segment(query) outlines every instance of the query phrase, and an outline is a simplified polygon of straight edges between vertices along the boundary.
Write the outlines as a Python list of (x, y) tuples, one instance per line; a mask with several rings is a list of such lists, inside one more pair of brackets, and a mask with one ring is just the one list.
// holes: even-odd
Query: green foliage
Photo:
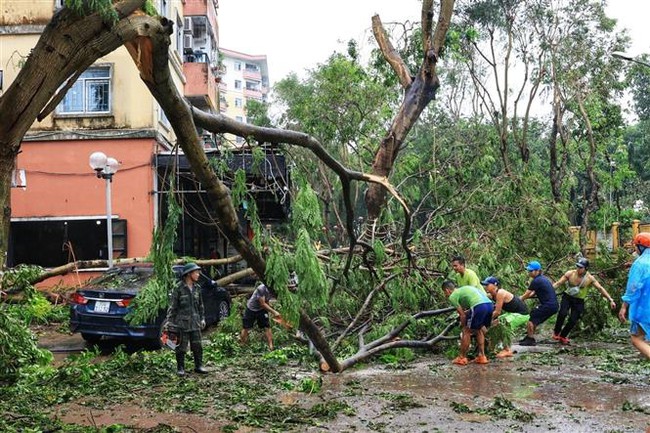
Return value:
[(280, 350), (275, 350), (265, 354), (262, 358), (274, 367), (285, 365), (287, 364), (288, 358), (284, 352)]
[(257, 202), (249, 194), (249, 200), (245, 209), (245, 215), (249, 222), (255, 235), (252, 241), (253, 246), (255, 247), (257, 251), (263, 251), (269, 241), (268, 236), (269, 235), (263, 228), (257, 209)]
[(238, 208), (243, 205), (247, 198), (248, 194), (248, 190), (246, 182), (246, 173), (244, 169), (239, 168), (235, 173), (234, 183), (232, 184), (231, 191), (231, 196), (234, 208)]
[(258, 174), (262, 174), (263, 165), (266, 161), (266, 155), (265, 150), (260, 147), (253, 147), (252, 152), (252, 169), (253, 173)]
[(626, 400), (622, 405), (622, 409), (624, 412), (629, 411), (633, 411), (643, 413), (649, 415), (650, 415), (650, 409), (648, 409), (638, 404)]
[(77, 14), (81, 16), (87, 16), (96, 13), (101, 17), (103, 21), (107, 24), (113, 25), (117, 22), (119, 18), (117, 13), (113, 6), (113, 0), (65, 0), (65, 5)]
[(296, 176), (295, 180), (300, 186), (296, 197), (293, 203), (292, 208), (291, 222), (294, 232), (303, 229), (307, 231), (308, 235), (313, 237), (319, 235), (323, 225), (320, 206), (317, 195), (308, 182), (303, 178)]
[(29, 296), (27, 302), (17, 308), (11, 308), (15, 313), (21, 317), (25, 324), (29, 325), (34, 322), (41, 323), (46, 323), (51, 314), (54, 309), (51, 303), (39, 292), (35, 292)]
[(489, 328), (486, 334), (486, 341), (489, 342), (489, 351), (494, 351), (498, 346), (504, 347), (508, 347), (511, 345), (514, 335), (514, 331), (507, 322), (505, 323), (500, 321), (495, 326), (494, 324)]
[(5, 271), (0, 276), (0, 287), (6, 291), (13, 291), (18, 292), (23, 291), (28, 296), (34, 293), (34, 288), (30, 283), (44, 272), (43, 268), (39, 266), (21, 264)]
[(301, 306), (301, 298), (294, 292), (290, 291), (288, 287), (289, 275), (289, 267), (292, 266), (291, 260), (291, 256), (286, 253), (277, 241), (273, 241), (270, 250), (266, 263), (266, 273), (265, 277), (270, 286), (276, 290), (278, 295), (278, 300), (281, 306), (280, 311), (284, 319), (290, 323), (297, 324), (299, 319), (299, 310)]
[(494, 419), (509, 419), (527, 423), (531, 422), (536, 418), (534, 414), (524, 411), (515, 407), (513, 403), (506, 398), (497, 396), (491, 406), (487, 408), (480, 408), (472, 409), (462, 403), (452, 402), (451, 406), (455, 413), (474, 413), (491, 416)]
[(15, 381), (21, 368), (32, 365), (47, 365), (52, 359), (52, 354), (48, 351), (37, 348), (37, 339), (26, 326), (25, 322), (14, 315), (10, 311), (4, 304), (0, 304), (0, 381)]
[(155, 0), (146, 0), (142, 8), (145, 13), (150, 16), (157, 16), (158, 12), (155, 6), (154, 1)]
[(298, 288), (298, 292), (302, 298), (309, 301), (309, 308), (316, 311), (323, 307), (327, 304), (328, 286), (326, 277), (318, 259), (307, 230), (300, 228), (296, 242), (295, 265), (299, 283)]
[(265, 102), (258, 101), (253, 99), (247, 99), (245, 109), (247, 122), (256, 126), (265, 127), (273, 127), (272, 122), (268, 114), (269, 105)]
[(133, 303), (133, 307), (125, 318), (132, 324), (139, 324), (153, 321), (157, 317), (161, 310), (167, 308), (169, 304), (169, 293), (176, 284), (176, 280), (171, 267), (175, 256), (173, 247), (177, 234), (178, 223), (182, 214), (182, 210), (176, 201), (174, 196), (170, 194), (168, 202), (168, 214), (164, 227), (157, 227), (155, 230), (149, 258), (154, 263), (154, 275), (139, 292)]
[[(306, 133), (316, 138), (328, 153), (346, 166), (365, 171), (393, 115), (393, 108), (401, 95), (398, 84), (387, 88), (370, 68), (364, 68), (353, 58), (337, 53), (312, 70), (306, 79), (299, 79), (297, 75), (291, 75), (277, 83), (274, 88), (278, 103), (287, 107), (279, 121), (279, 126)], [(307, 149), (292, 149), (291, 158), (297, 169), (292, 172), (293, 180), (298, 172), (303, 173), (308, 182), (325, 205), (326, 226), (331, 229), (338, 222), (334, 215), (342, 215), (342, 190), (338, 177), (328, 169)], [(357, 194), (364, 185), (354, 185)]]
[(321, 390), (322, 384), (322, 376), (316, 377), (309, 377), (303, 378), (300, 382), (298, 389), (302, 392), (310, 394), (317, 393)]
[(389, 401), (389, 405), (385, 408), (390, 411), (396, 411), (401, 412), (411, 410), (411, 409), (425, 407), (424, 405), (416, 401), (413, 396), (409, 394), (399, 393), (388, 393), (386, 392), (381, 394), (381, 397)]
[(396, 349), (391, 349), (381, 353), (382, 354), (378, 357), (379, 362), (387, 364), (393, 367), (400, 367), (412, 361), (415, 357), (413, 350), (408, 348), (398, 348)]
[[(101, 16), (106, 23), (113, 24), (117, 21), (119, 17), (113, 7), (113, 0), (65, 0), (64, 2), (65, 6), (71, 9), (81, 16), (86, 16), (96, 12)], [(141, 8), (148, 16), (157, 16), (158, 13), (153, 0), (146, 0)]]

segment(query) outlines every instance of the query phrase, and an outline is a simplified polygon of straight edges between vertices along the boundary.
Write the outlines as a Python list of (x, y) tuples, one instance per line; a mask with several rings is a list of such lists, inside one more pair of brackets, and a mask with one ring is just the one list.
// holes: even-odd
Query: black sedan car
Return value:
[[(72, 332), (79, 332), (84, 340), (90, 343), (96, 343), (104, 336), (126, 338), (147, 341), (159, 347), (162, 329), (166, 314), (165, 310), (160, 311), (155, 321), (135, 326), (128, 323), (125, 319), (131, 304), (140, 290), (153, 275), (153, 267), (128, 265), (112, 268), (100, 276), (92, 280), (82, 288), (76, 290), (71, 297), (70, 320), (70, 328)], [(201, 287), (205, 311), (205, 319), (208, 326), (217, 323), (230, 314), (231, 300), (228, 292), (202, 273), (199, 282)], [(180, 278), (181, 266), (173, 266), (174, 273)]]

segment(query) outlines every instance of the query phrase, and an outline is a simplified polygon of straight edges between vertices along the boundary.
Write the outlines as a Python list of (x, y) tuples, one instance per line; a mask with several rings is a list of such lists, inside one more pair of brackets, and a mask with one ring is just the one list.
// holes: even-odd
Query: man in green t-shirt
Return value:
[(462, 255), (457, 255), (452, 258), (451, 263), (452, 268), (457, 274), (456, 276), (452, 276), (449, 278), (455, 282), (456, 287), (471, 286), (478, 288), (480, 292), (488, 296), (480, 282), (481, 281), (473, 269), (466, 268), (465, 259)]
[(477, 347), (479, 353), (474, 362), (481, 364), (486, 364), (489, 362), (485, 354), (485, 334), (492, 321), (493, 305), (490, 299), (475, 287), (471, 286), (464, 286), (456, 288), (453, 281), (448, 280), (444, 282), (442, 287), (451, 304), (457, 308), (463, 330), (461, 335), (460, 352), (459, 356), (453, 360), (453, 363), (459, 365), (467, 365), (469, 361), (466, 356), (468, 350), (470, 345), (472, 333), (476, 336)]

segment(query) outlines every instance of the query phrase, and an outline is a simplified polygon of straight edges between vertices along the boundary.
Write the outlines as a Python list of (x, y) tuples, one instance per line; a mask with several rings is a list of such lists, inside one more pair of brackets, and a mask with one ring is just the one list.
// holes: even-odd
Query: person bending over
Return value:
[(485, 354), (485, 334), (492, 321), (493, 305), (489, 298), (475, 287), (471, 286), (466, 286), (455, 288), (455, 282), (448, 280), (443, 283), (443, 289), (451, 304), (457, 309), (462, 327), (460, 350), (459, 356), (453, 360), (453, 363), (459, 365), (467, 365), (469, 361), (466, 356), (471, 342), (471, 335), (475, 334), (478, 350), (478, 355), (474, 361), (479, 364), (486, 364), (489, 362)]

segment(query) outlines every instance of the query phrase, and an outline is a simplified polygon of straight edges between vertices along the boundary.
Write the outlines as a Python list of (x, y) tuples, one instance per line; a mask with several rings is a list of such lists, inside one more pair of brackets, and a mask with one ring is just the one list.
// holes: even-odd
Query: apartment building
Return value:
[[(21, 144), (11, 193), (12, 213), (7, 266), (14, 266), (22, 263), (53, 267), (77, 260), (107, 259), (110, 243), (113, 258), (146, 256), (150, 251), (154, 229), (166, 220), (166, 211), (172, 185), (184, 211), (175, 248), (176, 254), (205, 258), (229, 253), (227, 242), (219, 235), (214, 216), (201, 185), (196, 182), (183, 155), (175, 146), (176, 138), (164, 113), (139, 77), (139, 73), (126, 49), (121, 47), (96, 62), (81, 75), (52, 114), (33, 125)], [(218, 0), (154, 0), (159, 13), (175, 23), (169, 63), (174, 82), (192, 104), (208, 112), (219, 112), (219, 85), (223, 72), (219, 59), (218, 18)], [(11, 84), (20, 71), (22, 63), (35, 45), (45, 25), (63, 5), (63, 0), (28, 2), (20, 0), (6, 0), (0, 4), (0, 92)], [(258, 195), (263, 218), (284, 219), (288, 211), (285, 187), (287, 178), (284, 157), (269, 149), (264, 171), (253, 171), (249, 153), (230, 156), (228, 163), (232, 169), (247, 167), (251, 185), (266, 185), (272, 180), (272, 188), (259, 188)], [(257, 74), (242, 75), (243, 97), (264, 98), (266, 59)], [(117, 171), (110, 180), (99, 178), (89, 164), (90, 154), (101, 152), (118, 161)], [(222, 158), (216, 137), (209, 132), (198, 130), (209, 158)], [(107, 230), (109, 209), (112, 230)]]
[[(223, 48), (220, 51), (222, 70), (222, 76), (219, 84), (220, 94), (220, 112), (239, 121), (246, 122), (246, 104), (248, 100), (255, 100), (261, 102), (266, 102), (269, 89), (268, 65), (266, 55), (251, 55)], [(244, 138), (226, 135), (224, 145), (239, 147), (244, 143)]]
[[(24, 139), (16, 163), (15, 181), (12, 190), (12, 216), (8, 265), (27, 263), (50, 267), (76, 260), (107, 259), (108, 252), (106, 182), (98, 178), (89, 165), (90, 154), (100, 151), (119, 162), (118, 170), (111, 179), (112, 258), (147, 256), (150, 248), (154, 229), (160, 220), (160, 175), (154, 163), (157, 153), (172, 151), (175, 137), (166, 116), (139, 77), (139, 72), (126, 49), (121, 47), (96, 62), (80, 76), (53, 113), (40, 122), (35, 122)], [(192, 11), (192, 20), (203, 21), (208, 45), (204, 45), (208, 53), (216, 53), (216, 0), (155, 0), (159, 13), (176, 23), (170, 51), (170, 70), (178, 88), (190, 92), (189, 97), (203, 108), (216, 109), (218, 102), (216, 83), (213, 78), (211, 88), (209, 76), (214, 76), (208, 63), (197, 64), (185, 62), (185, 5)], [(8, 0), (1, 3), (2, 15), (0, 22), (0, 62), (2, 66), (3, 86), (8, 87), (18, 74), (22, 63), (36, 43), (45, 25), (63, 5), (63, 0), (31, 2)]]

